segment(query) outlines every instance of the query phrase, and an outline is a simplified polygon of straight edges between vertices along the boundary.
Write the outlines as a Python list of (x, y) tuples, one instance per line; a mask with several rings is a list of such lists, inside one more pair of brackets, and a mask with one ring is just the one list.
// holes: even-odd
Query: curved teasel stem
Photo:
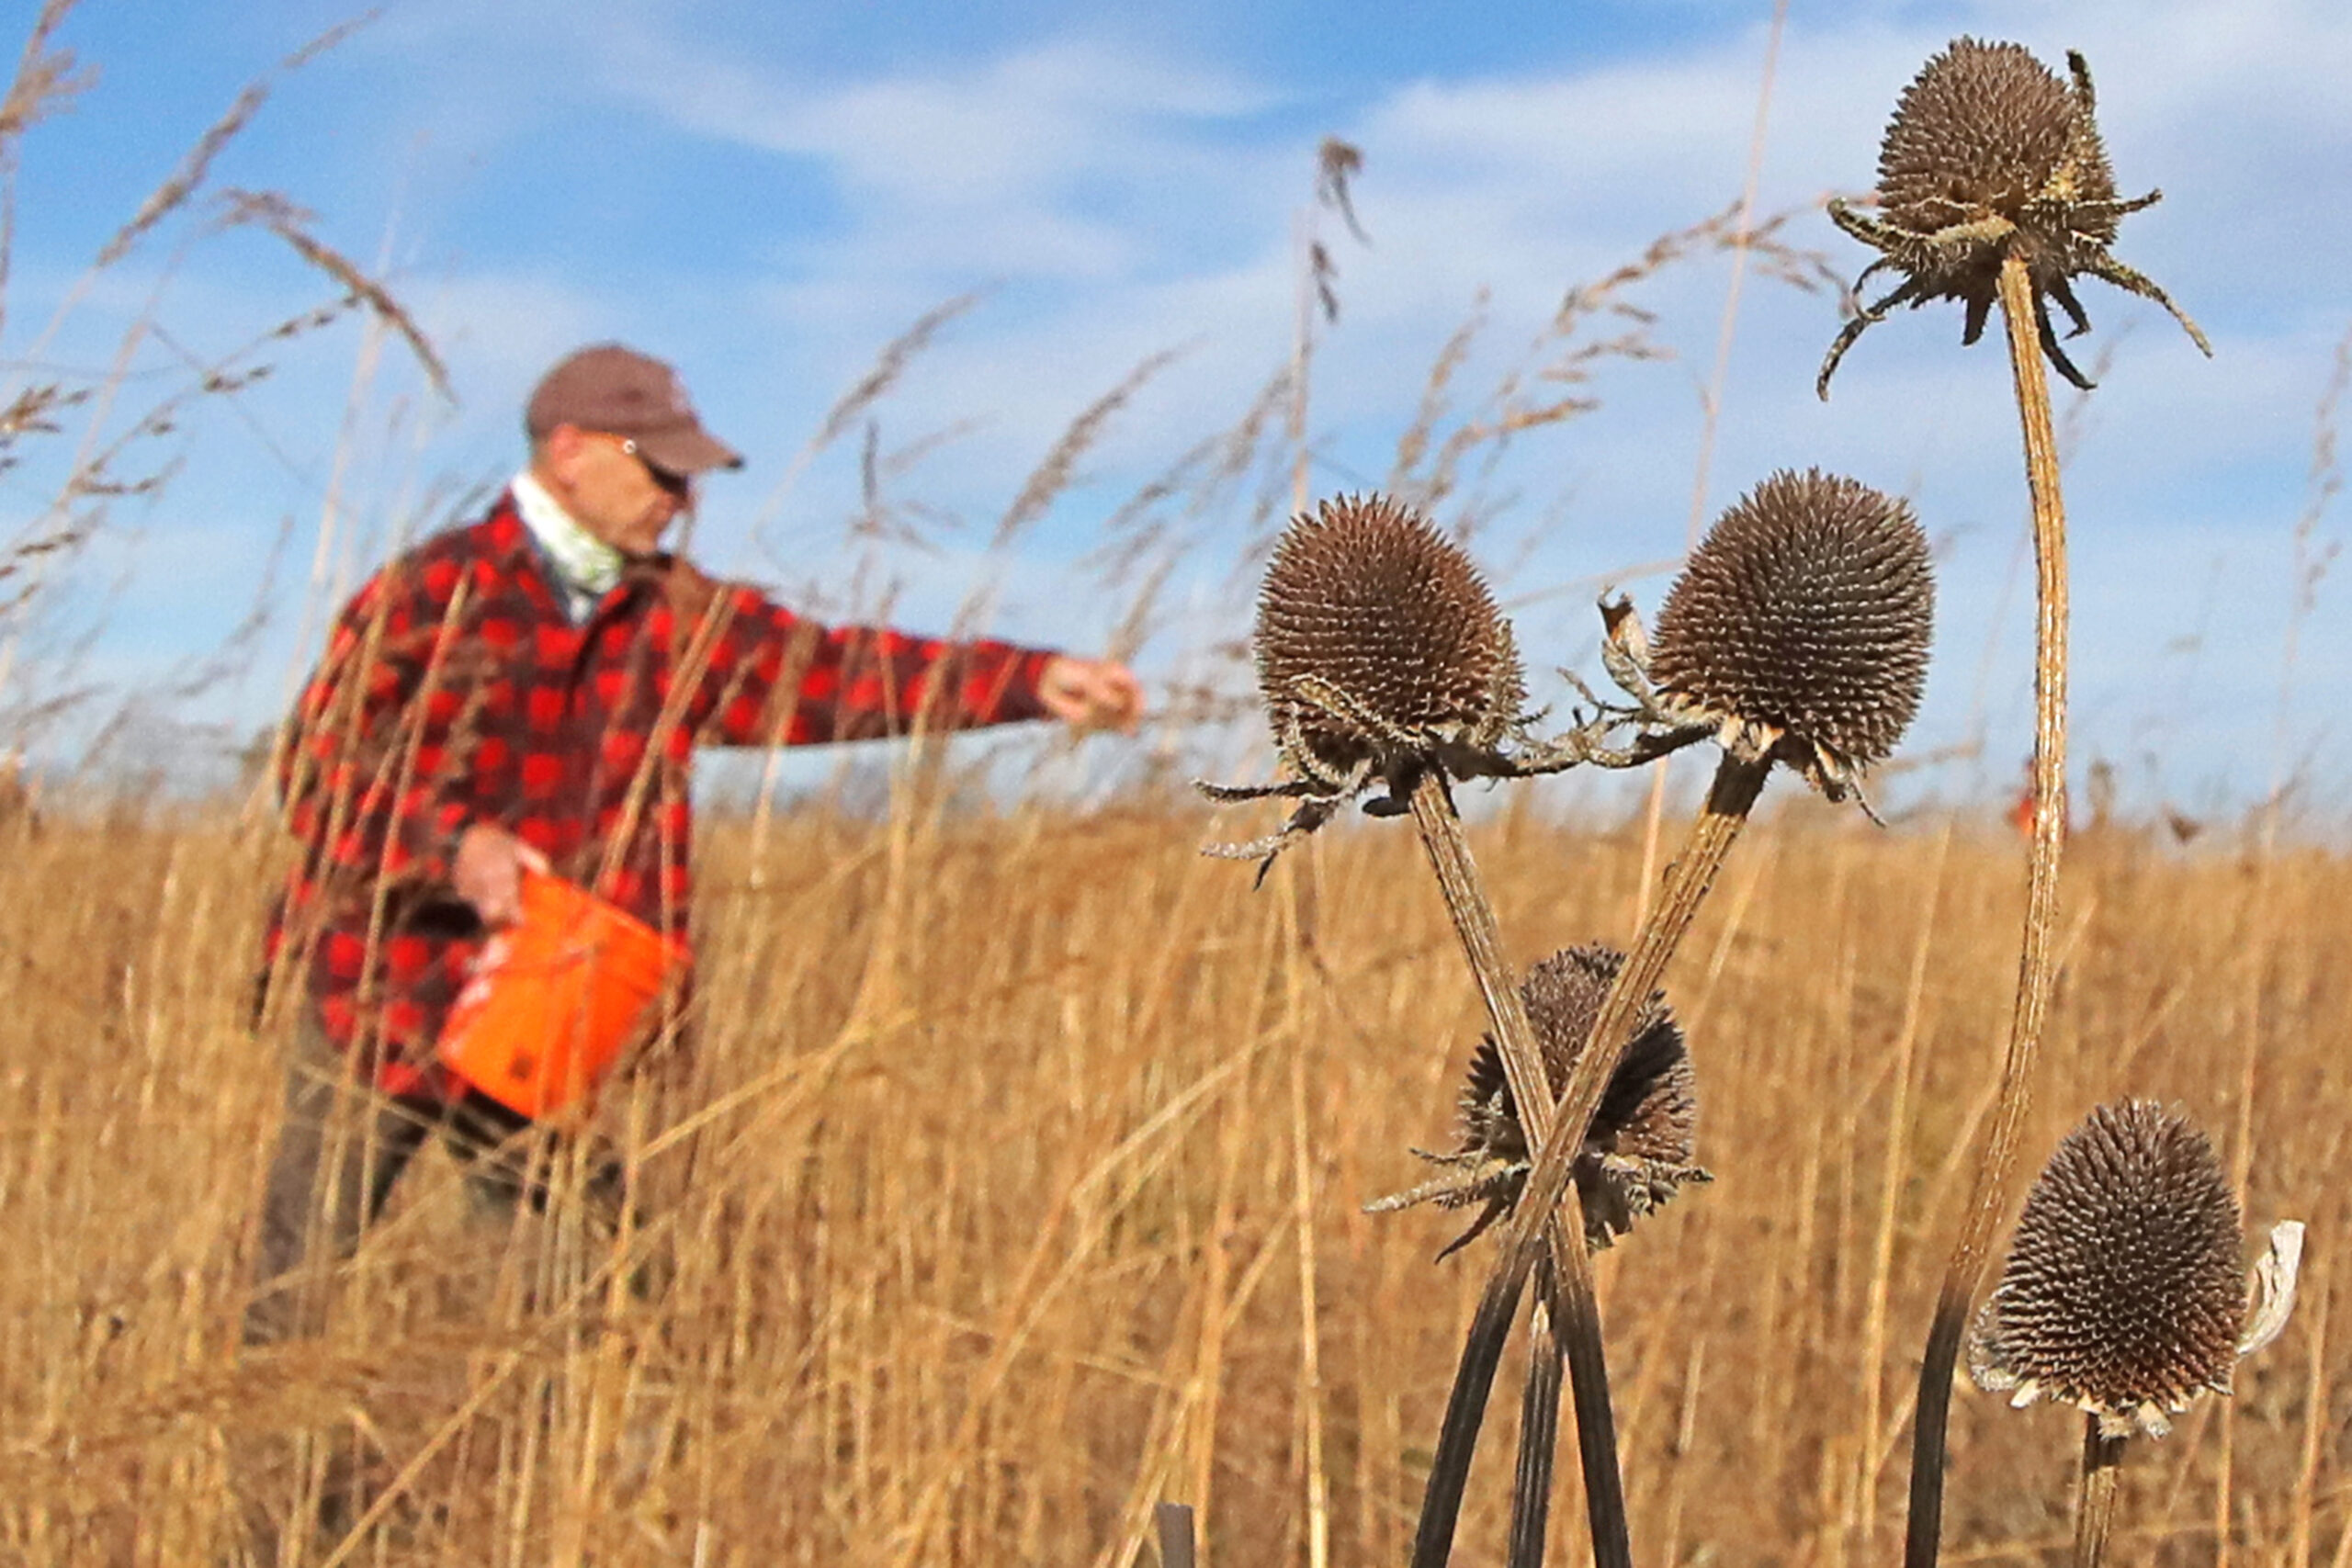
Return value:
[(2105, 1436), (2099, 1416), (2086, 1416), (2072, 1568), (2100, 1568), (2115, 1506), (2119, 1468), (2128, 1436)]
[(1921, 1367), (1916, 1410), (1905, 1568), (1935, 1568), (1939, 1549), (1947, 1427), (1954, 1369), (1966, 1325), (2001, 1219), (2007, 1213), (2018, 1137), (2031, 1095), (2033, 1068), (2054, 979), (2057, 896), (2065, 830), (2065, 764), (2068, 604), (2064, 519), (2057, 451), (2033, 289), (2025, 259), (2013, 247), (2004, 258), (1998, 278), (2031, 497), (2037, 571), (2036, 736), (2032, 772), (2034, 818), (2026, 916), (2010, 1034), (1996, 1103), (1959, 1239), (1941, 1286)]
[[(1546, 1138), (1541, 1144), (1473, 1320), (1437, 1446), (1412, 1560), (1415, 1568), (1442, 1568), (1449, 1558), (1472, 1453), (1521, 1289), (1550, 1238), (1560, 1287), (1551, 1303), (1554, 1328), (1568, 1361), (1598, 1568), (1623, 1568), (1631, 1562), (1589, 1258), (1582, 1246), (1559, 1247), (1559, 1211), (1571, 1188), (1575, 1148), (1566, 1139)], [(1613, 983), (1555, 1106), (1552, 1126), (1588, 1126), (1639, 1019), (1643, 1002), (1656, 987), (1759, 794), (1770, 764), (1725, 754), (1683, 850)]]

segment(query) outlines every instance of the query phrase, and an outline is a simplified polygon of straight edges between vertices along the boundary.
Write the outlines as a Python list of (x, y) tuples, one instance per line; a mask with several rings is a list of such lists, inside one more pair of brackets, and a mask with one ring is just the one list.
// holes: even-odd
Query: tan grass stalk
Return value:
[(2328, 1329), (2334, 1293), (2332, 1278), (2319, 1279), (2305, 1314), (2309, 1344), (2304, 1391), (2305, 1416), (2301, 1448), (2291, 1505), (2293, 1522), (2285, 1568), (2310, 1568), (2312, 1561), (2316, 1480), (2329, 1421), (2327, 1377)]
[(1870, 1551), (1875, 1538), (1885, 1353), (1898, 1206), (1907, 1177), (1915, 1056), (1924, 1017), (1928, 966), (1938, 933), (1938, 908), (1953, 833), (1949, 822), (1937, 840), (1934, 866), (1908, 978), (1903, 1020), (1896, 1040), (1891, 1103), (1886, 1113), (1888, 1139), (1881, 1168), (1879, 1210), (1872, 1247), (1861, 1357), (1864, 1388), (1855, 1486), (1860, 1546)]
[(2335, 344), (2332, 370), (2315, 409), (2312, 456), (2307, 474), (2305, 504), (2291, 531), (2292, 571), (2290, 605), (2283, 629), (2267, 807), (2264, 815), (2262, 847), (2266, 858), (2274, 852), (2290, 783), (2288, 770), (2290, 729), (2297, 670), (2305, 626), (2315, 609), (2317, 591), (2341, 544), (2319, 541), (2318, 528), (2346, 482), (2337, 425), (2347, 393), (2352, 393), (2352, 327)]
[(27, 128), (61, 108), (71, 96), (88, 86), (95, 78), (88, 71), (78, 71), (71, 50), (51, 50), (47, 44), (79, 0), (45, 0), (29, 30), (15, 73), (5, 94), (0, 96), (0, 160), (11, 153), (11, 144)]
[(949, 298), (922, 313), (909, 328), (885, 345), (857, 382), (832, 405), (816, 433), (795, 454), (753, 515), (749, 531), (753, 542), (779, 559), (787, 558), (768, 534), (800, 476), (822, 451), (841, 437), (902, 378), (910, 364), (945, 327), (985, 299), (985, 291), (969, 291)]
[(2008, 344), (2033, 510), (2037, 575), (2036, 738), (2032, 769), (2034, 815), (2026, 915), (2010, 1031), (1996, 1106), (1973, 1179), (1962, 1233), (1947, 1265), (1923, 1357), (1916, 1409), (1905, 1550), (1905, 1568), (1934, 1568), (1939, 1538), (1949, 1410), (1960, 1346), (2000, 1221), (2007, 1213), (2018, 1138), (2030, 1101), (2034, 1065), (2054, 979), (2058, 882), (2065, 832), (2065, 770), (2068, 598), (2064, 503), (2049, 390), (2036, 327), (2037, 312), (2028, 258), (2011, 247), (1999, 265), (1998, 296)]
[(98, 269), (108, 267), (127, 254), (141, 237), (182, 206), (199, 189), (218, 154), (240, 133), (268, 97), (268, 88), (258, 82), (246, 86), (226, 112), (200, 136), (178, 166), (101, 249), (94, 265)]
[(447, 403), (458, 401), (444, 362), (425, 333), (389, 288), (349, 258), (309, 231), (310, 215), (277, 193), (230, 189), (222, 193), (229, 209), (227, 224), (254, 223), (278, 237), (304, 261), (330, 277), (403, 340), (436, 393)]
[(996, 526), (990, 544), (991, 549), (1002, 550), (1044, 514), (1070, 481), (1078, 462), (1100, 438), (1106, 424), (1148, 381), (1181, 356), (1181, 350), (1162, 350), (1147, 356), (1118, 383), (1076, 415), (1023, 485)]
[[(1742, 191), (1738, 200), (1731, 254), (1731, 272), (1720, 321), (1713, 368), (1702, 395), (1702, 423), (1686, 529), (1685, 553), (1697, 547), (1704, 525), (1709, 480), (1750, 250), (1749, 237), (1764, 152), (1778, 60), (1788, 14), (1788, 0), (1776, 0), (1767, 43)], [(1654, 769), (1644, 813), (1643, 852), (1633, 923), (1637, 928), (1647, 913), (1661, 837), (1668, 769)]]
[(1320, 1297), (1316, 1235), (1314, 1165), (1309, 1150), (1306, 1062), (1308, 1040), (1303, 1016), (1303, 983), (1307, 967), (1304, 949), (1313, 940), (1303, 892), (1295, 880), (1289, 885), (1285, 978), (1286, 1032), (1290, 1034), (1289, 1070), (1290, 1126), (1295, 1227), (1296, 1233), (1300, 1334), (1298, 1399), (1303, 1433), (1306, 1549), (1308, 1568), (1328, 1568), (1329, 1559), (1330, 1498), (1326, 1469), (1320, 1327)]

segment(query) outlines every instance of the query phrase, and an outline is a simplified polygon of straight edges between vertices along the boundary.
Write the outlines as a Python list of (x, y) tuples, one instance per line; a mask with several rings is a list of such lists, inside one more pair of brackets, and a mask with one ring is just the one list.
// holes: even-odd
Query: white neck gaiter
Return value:
[(526, 470), (515, 477), (510, 485), (520, 518), (553, 563), (574, 620), (581, 620), (618, 581), (626, 560), (620, 550), (585, 531), (531, 472)]

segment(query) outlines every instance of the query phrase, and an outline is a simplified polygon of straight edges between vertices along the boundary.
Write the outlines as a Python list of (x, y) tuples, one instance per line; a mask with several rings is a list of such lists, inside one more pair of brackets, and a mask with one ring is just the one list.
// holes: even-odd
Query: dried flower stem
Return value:
[(1547, 1072), (1520, 987), (1501, 951), (1498, 929), (1442, 770), (1433, 765), (1424, 768), (1411, 793), (1410, 805), (1415, 823), (1492, 1022), (1506, 1074), (1532, 1147), (1544, 1146), (1556, 1122)]
[(1195, 1545), (1193, 1512), (1192, 1506), (1164, 1501), (1155, 1505), (1154, 1517), (1162, 1568), (1195, 1568)]
[(1980, 1285), (1999, 1222), (2007, 1213), (2019, 1132), (2031, 1098), (2031, 1075), (2054, 979), (2057, 889), (2065, 830), (2066, 644), (2068, 612), (2064, 508), (2055, 434), (2027, 261), (2015, 247), (2004, 258), (1997, 281), (2021, 423), (2032, 512), (2037, 572), (2036, 739), (2032, 773), (2034, 816), (2026, 916), (2011, 1032), (1996, 1102), (1962, 1229), (1947, 1269), (1923, 1359), (1917, 1400), (1905, 1568), (1934, 1568), (1939, 1550), (1947, 1428), (1953, 1372), (1973, 1300)]
[(2086, 1416), (2081, 1465), (2081, 1482), (2073, 1562), (2075, 1568), (2100, 1568), (2113, 1512), (2120, 1468), (2127, 1436), (2104, 1437), (2098, 1416)]
[[(1592, 1122), (1592, 1106), (1580, 1122), (1562, 1122), (1553, 1105), (1553, 1089), (1521, 991), (1503, 955), (1503, 943), (1443, 773), (1434, 766), (1422, 772), (1412, 795), (1415, 824), (1483, 998), (1531, 1150), (1550, 1147), (1554, 1128)], [(1590, 1310), (1590, 1269), (1583, 1266), (1583, 1224), (1546, 1227), (1553, 1252), (1574, 1258), (1588, 1280), (1588, 1308), (1577, 1315), (1595, 1323), (1595, 1334), (1576, 1374), (1576, 1439), (1585, 1472), (1585, 1511), (1593, 1534), (1597, 1568), (1630, 1568), (1634, 1551), (1625, 1526), (1625, 1490), (1616, 1470), (1616, 1424), (1609, 1414), (1609, 1364), (1601, 1354), (1597, 1312)], [(1570, 1309), (1557, 1292), (1557, 1272), (1547, 1267), (1525, 1405), (1546, 1413), (1522, 1427), (1512, 1502), (1512, 1563), (1541, 1560), (1553, 1478), (1553, 1439), (1559, 1425), (1559, 1323)], [(1453, 1549), (1454, 1522), (1477, 1443), (1476, 1422), (1453, 1451), (1442, 1440), (1430, 1472), (1430, 1500), (1453, 1495), (1437, 1561)], [(1498, 1323), (1487, 1329), (1500, 1346), (1521, 1302), (1514, 1290)], [(1532, 1529), (1536, 1559), (1521, 1559), (1521, 1531)], [(1430, 1540), (1430, 1502), (1425, 1502), (1419, 1540)], [(1479, 1406), (1495, 1379), (1489, 1365), (1479, 1393)], [(1529, 1527), (1529, 1496), (1541, 1496)], [(1449, 1407), (1445, 1427), (1457, 1425)]]
[[(1660, 896), (1618, 975), (1559, 1095), (1552, 1124), (1579, 1127), (1589, 1123), (1615, 1066), (1631, 1041), (1646, 998), (1655, 989), (1760, 792), (1770, 764), (1726, 755)], [(1448, 1559), (1468, 1465), (1520, 1292), (1543, 1250), (1543, 1236), (1558, 1235), (1555, 1214), (1571, 1188), (1575, 1149), (1566, 1140), (1542, 1139), (1494, 1269), (1473, 1318), (1432, 1465), (1413, 1559), (1415, 1568), (1442, 1568)], [(1600, 1356), (1600, 1329), (1589, 1258), (1582, 1247), (1551, 1248), (1561, 1278), (1551, 1313), (1573, 1381), (1589, 1501), (1597, 1517), (1600, 1506), (1593, 1497), (1597, 1461), (1604, 1461), (1608, 1482), (1615, 1482), (1613, 1430)], [(1596, 1529), (1596, 1563), (1610, 1568), (1609, 1546)], [(1619, 1529), (1623, 1528), (1622, 1493), (1614, 1485)]]
[(1538, 1303), (1532, 1315), (1531, 1363), (1522, 1394), (1521, 1419), (1507, 1561), (1508, 1568), (1540, 1568), (1545, 1550), (1564, 1361), (1551, 1304), (1557, 1292), (1554, 1266), (1547, 1259), (1537, 1265)]
[[(1536, 1350), (1526, 1397), (1531, 1413), (1541, 1404), (1549, 1414), (1523, 1429), (1516, 1474), (1512, 1563), (1539, 1561), (1546, 1519), (1562, 1349), (1556, 1325), (1566, 1320), (1590, 1324), (1589, 1344), (1566, 1347), (1575, 1382), (1580, 1453), (1597, 1568), (1630, 1568), (1631, 1554), (1603, 1356), (1579, 1219), (1576, 1226), (1549, 1225), (1545, 1234), (1555, 1256), (1575, 1260), (1566, 1269), (1585, 1279), (1584, 1306), (1577, 1311), (1555, 1288), (1558, 1271), (1546, 1268)], [(1505, 1070), (1532, 1151), (1549, 1148), (1554, 1128), (1588, 1125), (1600, 1099), (1593, 1093), (1579, 1120), (1561, 1120), (1521, 992), (1501, 953), (1498, 930), (1441, 769), (1426, 767), (1409, 795), (1414, 819), (1487, 1007)], [(1431, 1539), (1431, 1506), (1448, 1497), (1435, 1562), (1445, 1561), (1476, 1444), (1478, 1421), (1518, 1301), (1516, 1282), (1497, 1320), (1489, 1318), (1483, 1302), (1464, 1357), (1464, 1368), (1483, 1354), (1485, 1366), (1470, 1426), (1451, 1447), (1442, 1437), (1432, 1469), (1415, 1561), (1420, 1562)], [(1536, 1558), (1519, 1556), (1531, 1492), (1541, 1495), (1532, 1525)], [(1458, 1419), (1450, 1403), (1445, 1433), (1455, 1434)], [(1481, 1350), (1481, 1335), (1493, 1341), (1491, 1354)]]

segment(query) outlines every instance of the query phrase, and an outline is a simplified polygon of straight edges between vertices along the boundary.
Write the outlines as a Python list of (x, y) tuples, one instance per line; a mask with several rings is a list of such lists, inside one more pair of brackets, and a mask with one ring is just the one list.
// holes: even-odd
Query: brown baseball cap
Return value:
[(714, 468), (741, 468), (743, 457), (705, 431), (677, 375), (671, 366), (616, 343), (585, 346), (562, 359), (542, 378), (526, 407), (526, 430), (535, 443), (563, 423), (632, 439), (648, 463), (669, 473), (689, 475)]

